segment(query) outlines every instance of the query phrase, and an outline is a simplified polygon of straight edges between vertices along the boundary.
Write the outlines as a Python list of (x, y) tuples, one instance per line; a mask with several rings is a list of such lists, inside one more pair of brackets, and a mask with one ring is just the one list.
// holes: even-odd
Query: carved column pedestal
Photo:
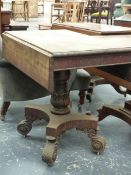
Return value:
[(35, 120), (42, 119), (43, 119), (49, 122), (46, 128), (46, 144), (43, 150), (42, 157), (43, 160), (49, 164), (47, 165), (52, 165), (55, 160), (56, 160), (57, 154), (57, 146), (59, 137), (67, 130), (72, 128), (76, 128), (85, 132), (86, 132), (91, 139), (91, 144), (93, 152), (100, 153), (104, 150), (105, 146), (105, 141), (102, 137), (95, 135), (97, 134), (97, 130), (98, 120), (96, 117), (89, 115), (75, 113), (70, 110), (69, 105), (70, 102), (69, 97), (69, 93), (67, 90), (67, 80), (69, 79), (70, 73), (69, 71), (60, 71), (54, 73), (54, 91), (51, 96), (51, 105), (29, 105), (25, 107), (25, 114), (26, 120), (20, 122), (17, 128), (19, 133), (26, 136), (32, 128), (32, 124)]

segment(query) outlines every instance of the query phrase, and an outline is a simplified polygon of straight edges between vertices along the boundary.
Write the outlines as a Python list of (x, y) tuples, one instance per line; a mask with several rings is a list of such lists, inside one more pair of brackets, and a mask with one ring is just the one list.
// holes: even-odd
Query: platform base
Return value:
[(96, 153), (102, 153), (105, 148), (105, 139), (99, 136), (97, 136), (97, 129), (98, 121), (97, 117), (91, 116), (93, 115), (80, 114), (72, 112), (67, 113), (69, 114), (59, 115), (53, 114), (51, 111), (51, 105), (39, 105), (35, 106), (31, 105), (29, 105), (25, 107), (25, 114), (26, 120), (23, 121), (19, 123), (17, 128), (18, 132), (25, 136), (29, 133), (32, 128), (32, 124), (34, 121), (43, 119), (47, 121), (48, 123), (47, 127), (46, 128), (46, 144), (43, 150), (42, 157), (42, 158), (48, 165), (52, 165), (56, 159), (57, 155), (57, 147), (60, 136), (67, 130), (73, 128), (79, 129), (80, 130), (86, 133), (91, 140), (91, 143), (92, 151)]

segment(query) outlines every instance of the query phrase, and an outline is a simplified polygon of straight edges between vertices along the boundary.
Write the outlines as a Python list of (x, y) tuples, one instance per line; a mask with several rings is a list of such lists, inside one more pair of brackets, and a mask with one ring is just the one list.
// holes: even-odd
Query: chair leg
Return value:
[(85, 94), (86, 90), (80, 90), (79, 93), (79, 98), (80, 96), (79, 100), (79, 104), (82, 105), (84, 104)]
[(10, 105), (10, 102), (4, 101), (1, 108), (0, 113), (0, 120), (4, 121), (5, 120), (5, 116), (8, 109)]

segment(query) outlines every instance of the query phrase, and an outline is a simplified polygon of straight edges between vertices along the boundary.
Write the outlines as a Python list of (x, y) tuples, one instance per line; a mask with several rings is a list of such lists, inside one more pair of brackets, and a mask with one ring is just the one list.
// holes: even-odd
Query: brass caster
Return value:
[(54, 141), (50, 141), (48, 140), (43, 150), (42, 156), (42, 160), (46, 162), (49, 166), (52, 166), (55, 161), (57, 157), (57, 141), (56, 140)]
[(100, 154), (104, 151), (106, 144), (106, 142), (104, 138), (100, 136), (96, 136), (91, 138), (91, 143), (92, 151), (95, 153)]
[(32, 123), (31, 123), (26, 120), (24, 120), (20, 122), (17, 127), (17, 131), (21, 134), (25, 136), (31, 131), (32, 127)]
[(5, 121), (5, 115), (0, 115), (0, 119), (1, 121)]

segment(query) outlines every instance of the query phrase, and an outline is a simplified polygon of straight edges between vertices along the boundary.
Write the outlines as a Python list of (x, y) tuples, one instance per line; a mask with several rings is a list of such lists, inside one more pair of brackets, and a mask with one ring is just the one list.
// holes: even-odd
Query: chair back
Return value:
[(99, 5), (100, 3), (99, 7), (100, 5), (100, 18), (102, 16), (102, 12), (106, 12), (105, 11), (107, 12), (106, 18), (107, 20), (107, 24), (109, 19), (111, 20), (111, 24), (112, 24), (112, 20), (114, 8), (114, 5), (113, 0), (99, 0)]
[(97, 12), (98, 11), (99, 1), (100, 0), (89, 0), (87, 6), (87, 14), (91, 14)]
[(12, 19), (14, 20), (19, 17), (25, 18), (24, 19), (25, 21), (29, 21), (29, 0), (12, 0)]
[(88, 0), (91, 1), (92, 1), (92, 4), (91, 3), (91, 2), (89, 3), (93, 6), (91, 6), (90, 15), (91, 13), (91, 21), (94, 19), (96, 19), (96, 22), (101, 23), (101, 19), (105, 19), (107, 21), (107, 25), (109, 23), (109, 19), (111, 19), (111, 24), (112, 22), (112, 10), (111, 6), (112, 8), (111, 3), (112, 5), (111, 1), (113, 0), (98, 0), (96, 4), (96, 2), (94, 2), (94, 0)]
[(110, 10), (110, 0), (99, 0), (99, 12), (101, 17), (101, 13), (107, 11), (107, 16), (109, 16)]
[(64, 5), (64, 9), (63, 22), (70, 22), (68, 21), (73, 22), (79, 22), (82, 14), (82, 10), (84, 10), (81, 8), (85, 7), (82, 5), (85, 3), (81, 2), (65, 2)]

